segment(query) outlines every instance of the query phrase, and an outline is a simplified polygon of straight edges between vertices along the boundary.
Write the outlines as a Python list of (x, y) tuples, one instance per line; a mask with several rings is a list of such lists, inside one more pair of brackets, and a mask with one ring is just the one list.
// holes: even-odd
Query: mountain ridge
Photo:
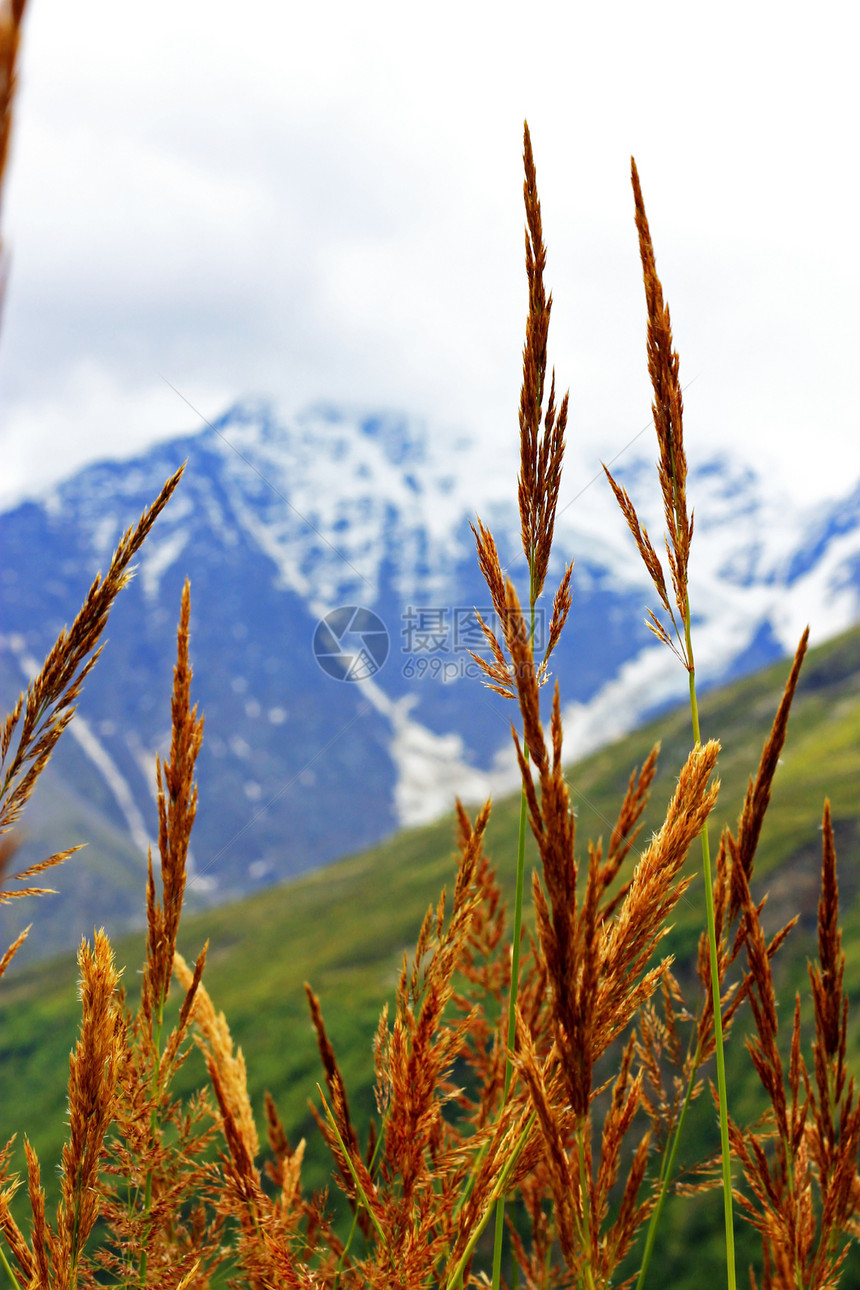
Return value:
[[(155, 830), (153, 763), (169, 739), (169, 692), (180, 590), (191, 575), (193, 692), (208, 720), (200, 766), (201, 815), (192, 864), (191, 899), (201, 904), (228, 899), (373, 843), (403, 825), (430, 820), (449, 808), (455, 791), (469, 800), (514, 787), (517, 773), (509, 736), (512, 708), (481, 686), (466, 646), (480, 644), (472, 609), (489, 610), (467, 525), (477, 512), (491, 525), (514, 578), (520, 569), (513, 444), (483, 465), (479, 445), (441, 434), (404, 415), (318, 406), (284, 424), (268, 403), (237, 404), (206, 429), (159, 444), (131, 461), (96, 463), (37, 498), (0, 513), (2, 619), (0, 685), (11, 703), (62, 625), (72, 619), (97, 567), (105, 567), (116, 541), (182, 460), (189, 459), (183, 483), (143, 548), (137, 577), (114, 608), (105, 655), (87, 682), (78, 719), (55, 755), (55, 782), (70, 777), (77, 801), (98, 803), (100, 837), (126, 835), (116, 892), (105, 880), (101, 905), (75, 900), (48, 936), (53, 946), (72, 943), (95, 917), (125, 926), (138, 914), (127, 897)], [(765, 495), (762, 480), (746, 465), (714, 459), (690, 470), (689, 491), (697, 515), (692, 566), (698, 673), (713, 685), (791, 652), (809, 614), (820, 639), (860, 618), (860, 488), (804, 516)], [(642, 623), (650, 589), (613, 498), (579, 481), (591, 477), (572, 457), (559, 505), (556, 557), (547, 587), (574, 556), (572, 621), (552, 664), (563, 695), (567, 757), (579, 756), (611, 740), (684, 693), (687, 679), (669, 652), (656, 646)], [(312, 645), (322, 617), (345, 605), (364, 605), (380, 619), (389, 636), (388, 658), (378, 673), (352, 685), (324, 673)], [(614, 468), (655, 532), (660, 532), (659, 491), (650, 465), (630, 456)], [(26, 855), (34, 857), (85, 838), (57, 837), (36, 797)], [(101, 843), (91, 850), (103, 875), (111, 870)]]

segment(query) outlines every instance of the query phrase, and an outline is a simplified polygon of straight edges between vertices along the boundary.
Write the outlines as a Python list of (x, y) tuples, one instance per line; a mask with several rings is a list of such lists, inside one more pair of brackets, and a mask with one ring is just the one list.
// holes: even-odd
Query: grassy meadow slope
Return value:
[[(381, 1004), (391, 998), (402, 957), (413, 946), (423, 912), (453, 874), (453, 826), (449, 820), (403, 833), (383, 845), (243, 902), (186, 918), (179, 941), (187, 958), (196, 955), (206, 937), (211, 941), (205, 979), (216, 1006), (225, 1010), (234, 1036), (245, 1052), (255, 1110), (261, 1118), (263, 1089), (271, 1090), (293, 1138), (309, 1137), (308, 1184), (322, 1185), (328, 1173), (306, 1105), (321, 1074), (302, 984), (308, 979), (319, 996), (360, 1124), (372, 1109), (372, 1038)], [(807, 990), (806, 958), (813, 951), (820, 862), (820, 815), (825, 794), (831, 799), (838, 853), (849, 995), (860, 993), (860, 916), (856, 859), (860, 835), (860, 628), (809, 651), (794, 704), (788, 738), (758, 854), (756, 892), (770, 891), (769, 912), (773, 926), (801, 912), (793, 950), (780, 965), (781, 984), (788, 993)], [(66, 958), (32, 965), (6, 981), (0, 999), (0, 1138), (25, 1131), (38, 1149), (51, 1188), (64, 1130), (67, 1060), (78, 1022), (74, 961)], [(667, 715), (569, 769), (582, 853), (588, 837), (608, 836), (632, 766), (641, 763), (655, 739), (662, 740), (660, 767), (640, 843), (657, 823), (690, 744), (689, 713), (685, 708)], [(781, 694), (789, 666), (787, 661), (705, 697), (701, 713), (703, 738), (718, 736), (724, 745), (718, 768), (723, 786), (715, 818), (733, 824)], [(511, 797), (495, 804), (487, 843), (507, 892), (513, 885), (519, 801)], [(671, 944), (685, 982), (702, 923), (700, 881), (682, 903)], [(755, 1077), (736, 1037), (729, 1047), (735, 1108), (740, 1114), (755, 1103)], [(139, 935), (116, 947), (130, 997), (137, 993), (143, 946)], [(702, 1239), (695, 1210), (683, 1208), (688, 1230), (665, 1236), (677, 1248)], [(711, 1134), (714, 1114), (704, 1098), (697, 1105), (691, 1142)], [(186, 1088), (204, 1072), (195, 1055), (179, 1077)], [(64, 886), (75, 882), (74, 857), (56, 877)], [(21, 923), (34, 917), (37, 937), (41, 908), (19, 909)], [(854, 1051), (860, 1051), (855, 1015)]]

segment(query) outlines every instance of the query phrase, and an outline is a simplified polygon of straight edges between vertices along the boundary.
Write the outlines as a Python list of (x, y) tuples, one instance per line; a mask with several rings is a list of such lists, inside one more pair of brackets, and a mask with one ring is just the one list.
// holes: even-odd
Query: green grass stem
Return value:
[(589, 1212), (589, 1192), (584, 1144), (585, 1122), (581, 1122), (577, 1135), (577, 1139), (580, 1174), (580, 1193), (582, 1200), (582, 1242), (587, 1253), (585, 1261), (583, 1278), (584, 1290), (594, 1290), (594, 1278), (591, 1260), (592, 1256), (592, 1245), (591, 1226)]
[(691, 1100), (699, 1063), (697, 1059), (691, 1072), (684, 1101), (668, 1151), (664, 1155), (663, 1164), (661, 1168), (661, 1188), (657, 1203), (649, 1220), (640, 1270), (634, 1290), (643, 1290), (669, 1186), (673, 1175), (684, 1124)]
[(11, 1284), (15, 1290), (21, 1290), (21, 1286), (7, 1258), (5, 1250), (0, 1243), (0, 1262), (6, 1272)]
[[(503, 1107), (507, 1101), (512, 1075), (511, 1053), (514, 1047), (516, 1034), (516, 1008), (517, 1004), (524, 893), (525, 844), (527, 821), (527, 800), (524, 787), (521, 794), (518, 834), (513, 940), (507, 1028), (507, 1049), (505, 1066)], [(492, 1290), (499, 1290), (501, 1279), (501, 1266), (504, 1229), (505, 1196), (503, 1192), (496, 1202)], [(529, 638), (533, 648), (535, 628), (534, 561), (533, 556), (530, 560), (530, 613)], [(530, 764), (528, 749), (524, 747), (523, 753), (526, 766)]]
[(490, 1202), (482, 1218), (472, 1233), (462, 1255), (445, 1286), (445, 1290), (455, 1290), (462, 1281), (463, 1272), (473, 1252), (478, 1240), (485, 1229), (491, 1216), (497, 1212), (496, 1203), (499, 1197), (504, 1196), (508, 1180), (526, 1142), (537, 1117), (534, 1110), (530, 1115), (511, 1154), (506, 1161), (491, 1195)]
[[(360, 1201), (357, 1197), (349, 1234), (341, 1253), (337, 1266), (333, 1290), (338, 1290), (345, 1261), (357, 1229), (360, 1210)], [(384, 1138), (384, 1126), (385, 1122), (383, 1117), (379, 1133), (369, 1165), (369, 1172), (372, 1178)]]
[(387, 1249), (388, 1243), (374, 1211), (364, 1190), (342, 1137), (333, 1114), (322, 1092), (321, 1086), (317, 1085), (320, 1096), (329, 1125), (336, 1136), (356, 1189), (356, 1194), (364, 1205), (372, 1222), (383, 1247)]
[[(160, 1054), (165, 1000), (162, 996), (157, 1005), (153, 1040), (155, 1058), (152, 1079), (151, 1094), (154, 1100), (158, 1091), (160, 1071)], [(147, 1217), (150, 1212), (152, 1200), (153, 1172), (151, 1166), (147, 1172), (144, 1199), (144, 1212)], [(145, 1245), (140, 1256), (139, 1273), (140, 1286), (145, 1288), (148, 1263), (148, 1253)], [(157, 1130), (157, 1109), (154, 1101), (150, 1116), (150, 1129), (154, 1141)]]
[[(718, 1086), (726, 1244), (727, 1290), (736, 1290), (735, 1242), (734, 1237), (731, 1157), (728, 1124), (727, 1086), (721, 1012), (721, 998), (713, 897), (713, 881), (707, 820), (701, 834), (705, 897), (713, 1002), (714, 1024)], [(690, 702), (694, 739), (697, 746), (701, 744), (694, 664), (691, 639), (689, 597), (686, 596), (685, 632), (689, 673)]]

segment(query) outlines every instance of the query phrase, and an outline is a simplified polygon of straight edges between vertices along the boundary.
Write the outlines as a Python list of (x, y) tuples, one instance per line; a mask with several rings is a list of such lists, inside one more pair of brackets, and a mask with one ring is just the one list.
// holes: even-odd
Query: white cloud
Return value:
[(13, 478), (34, 481), (46, 467), (141, 443), (193, 425), (193, 415), (159, 381), (165, 375), (210, 417), (245, 393), (272, 395), (287, 415), (318, 397), (393, 407), (488, 436), (515, 435), (523, 308), (520, 129), (528, 114), (535, 144), (555, 304), (552, 355), (573, 399), (573, 433), (608, 457), (648, 420), (643, 309), (627, 171), (631, 151), (637, 157), (688, 392), (690, 446), (725, 444), (765, 459), (796, 490), (822, 493), (860, 474), (857, 432), (858, 255), (853, 224), (853, 47), (836, 0), (818, 6), (815, 24), (794, 22), (782, 7), (729, 0), (717, 14), (685, 3), (511, 6), (445, 1), (424, 11), (387, 0), (306, 6), (156, 0), (139, 12), (101, 0), (41, 0), (27, 16), (20, 102), (3, 224), (14, 255), (0, 354), (1, 452)]

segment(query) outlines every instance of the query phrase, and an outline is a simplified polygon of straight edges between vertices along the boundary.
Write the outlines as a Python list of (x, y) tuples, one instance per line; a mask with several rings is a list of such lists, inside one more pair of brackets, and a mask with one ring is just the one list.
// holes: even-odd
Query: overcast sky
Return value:
[(687, 393), (687, 451), (691, 461), (721, 445), (748, 458), (802, 498), (842, 492), (860, 476), (860, 252), (857, 247), (857, 17), (845, 1), (824, 0), (814, 8), (757, 2), (552, 4), (349, 2), (154, 0), (132, 6), (111, 0), (30, 0), (3, 226), (12, 259), (0, 349), (0, 497), (38, 486), (99, 455), (121, 456), (200, 424), (165, 379), (210, 419), (244, 395), (271, 396), (285, 417), (319, 399), (406, 410), (444, 433), (467, 433), (514, 444), (525, 299), (522, 247), (521, 140), (524, 116), (532, 129), (554, 298), (551, 358), (572, 399), (571, 442), (581, 448), (579, 470), (614, 454), (649, 420), (642, 291), (629, 184), (629, 154), (637, 160)]

